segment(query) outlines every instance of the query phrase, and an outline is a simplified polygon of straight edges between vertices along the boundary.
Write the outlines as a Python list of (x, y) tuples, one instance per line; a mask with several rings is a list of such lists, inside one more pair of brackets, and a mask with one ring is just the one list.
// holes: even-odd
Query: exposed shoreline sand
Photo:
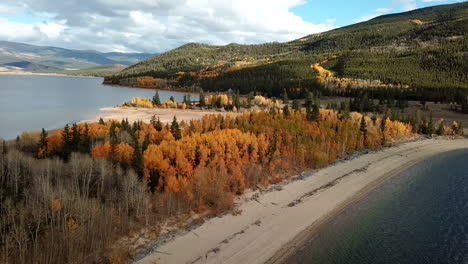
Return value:
[(236, 215), (228, 214), (210, 219), (201, 225), (189, 231), (182, 232), (161, 244), (150, 253), (136, 262), (141, 264), (160, 263), (280, 263), (309, 237), (313, 231), (347, 206), (363, 196), (389, 178), (414, 165), (421, 161), (437, 154), (457, 149), (468, 148), (468, 139), (460, 139), (450, 140), (441, 138), (420, 140), (401, 144), (397, 146), (359, 156), (316, 171), (305, 172), (288, 182), (272, 186), (268, 191), (262, 190), (247, 193), (237, 200), (237, 209), (242, 214)]
[(223, 112), (211, 110), (204, 110), (182, 109), (172, 109), (132, 107), (108, 107), (100, 109), (102, 113), (92, 119), (80, 121), (80, 123), (97, 123), (101, 117), (105, 121), (111, 120), (115, 120), (119, 121), (123, 119), (127, 118), (130, 123), (140, 120), (144, 122), (149, 123), (153, 115), (160, 118), (160, 120), (163, 124), (173, 122), (173, 118), (175, 115), (178, 121), (189, 121), (195, 119), (201, 119), (204, 115), (211, 114), (220, 114), (224, 115), (228, 112)]

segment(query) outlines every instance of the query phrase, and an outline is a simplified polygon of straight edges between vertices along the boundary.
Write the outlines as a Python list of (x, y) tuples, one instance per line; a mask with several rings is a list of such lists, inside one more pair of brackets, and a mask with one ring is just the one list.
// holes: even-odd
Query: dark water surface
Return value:
[(326, 263), (359, 264), (374, 263), (390, 264), (449, 263), (468, 263), (468, 149), (441, 154), (412, 167), (400, 175), (393, 178), (372, 192), (367, 196), (346, 209), (314, 235), (287, 263)]
[[(66, 124), (92, 118), (99, 114), (99, 108), (113, 106), (137, 96), (150, 98), (155, 94), (154, 90), (126, 88), (102, 85), (102, 78), (55, 76), (11, 75), (0, 75), (0, 138), (9, 139), (14, 138), (23, 131), (39, 130), (43, 127), (47, 129), (62, 127)], [(159, 90), (161, 100), (168, 100), (172, 95), (178, 101), (182, 101), (184, 94)]]

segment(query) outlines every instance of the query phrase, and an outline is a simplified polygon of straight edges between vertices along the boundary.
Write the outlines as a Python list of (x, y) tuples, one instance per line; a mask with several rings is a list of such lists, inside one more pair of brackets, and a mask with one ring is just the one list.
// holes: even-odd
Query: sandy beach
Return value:
[(223, 112), (211, 110), (203, 110), (181, 109), (169, 109), (153, 108), (131, 107), (108, 107), (99, 109), (103, 112), (94, 118), (89, 120), (84, 120), (80, 122), (97, 123), (101, 117), (104, 121), (113, 120), (121, 120), (127, 118), (130, 123), (141, 120), (144, 122), (148, 123), (151, 119), (153, 115), (160, 118), (161, 122), (166, 123), (171, 123), (175, 115), (178, 121), (188, 121), (196, 119), (201, 119), (204, 115), (209, 114), (220, 114), (224, 115), (228, 112)]
[(354, 157), (317, 171), (305, 172), (284, 183), (278, 184), (267, 189), (248, 192), (236, 200), (236, 211), (241, 214), (228, 214), (210, 219), (190, 231), (179, 231), (177, 235), (160, 242), (144, 256), (140, 255), (135, 262), (140, 264), (163, 263), (279, 263), (321, 225), (348, 205), (365, 195), (371, 190), (389, 178), (427, 158), (437, 154), (457, 149), (468, 148), (468, 139), (425, 139), (406, 143), (390, 148)]

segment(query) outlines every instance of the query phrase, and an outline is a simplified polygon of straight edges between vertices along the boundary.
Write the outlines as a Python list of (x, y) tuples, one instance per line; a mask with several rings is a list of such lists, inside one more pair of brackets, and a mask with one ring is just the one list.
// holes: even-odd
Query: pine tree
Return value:
[(83, 153), (89, 153), (91, 149), (91, 137), (89, 134), (89, 127), (87, 123), (85, 123), (85, 126), (81, 142), (80, 141), (79, 151)]
[(185, 102), (186, 106), (190, 108), (192, 104), (191, 98), (190, 94), (187, 94), (185, 97), (184, 104)]
[(233, 105), (237, 108), (235, 109), (239, 110), (241, 106), (240, 100), (239, 89), (238, 91), (237, 89), (236, 94), (233, 95)]
[(156, 127), (156, 121), (157, 123), (156, 115), (153, 115), (150, 120), (150, 124), (154, 127)]
[(100, 125), (104, 125), (105, 123), (102, 117), (100, 117), (99, 122)]
[(72, 151), (71, 137), (70, 129), (68, 124), (67, 123), (62, 132), (62, 140), (61, 151), (60, 149), (61, 155), (60, 155), (64, 160), (68, 160), (69, 156), (70, 155)]
[(79, 137), (81, 137), (78, 125), (75, 122), (72, 126), (71, 137), (71, 151), (73, 152), (78, 150), (80, 144), (81, 138)]
[(157, 120), (155, 123), (154, 127), (157, 131), (161, 131), (163, 127), (162, 121), (161, 123), (159, 116)]
[(48, 135), (44, 128), (43, 127), (40, 135), (40, 139), (38, 145), (39, 149), (43, 152), (42, 157), (46, 157), (48, 152), (48, 138), (47, 140)]
[(285, 106), (284, 104), (283, 111), (284, 117), (287, 118), (290, 116), (289, 106), (286, 104)]
[(312, 92), (308, 92), (305, 102), (306, 107), (312, 108), (315, 100), (315, 97), (313, 93)]
[(149, 134), (146, 134), (142, 145), (142, 151), (145, 151), (147, 149), (151, 142), (150, 141)]
[(176, 117), (174, 116), (171, 126), (171, 132), (174, 137), (176, 140), (180, 140), (182, 137), (181, 130), (177, 121)]
[(199, 103), (200, 107), (205, 107), (206, 105), (205, 97), (203, 92), (201, 92), (199, 96)]
[(289, 99), (286, 89), (283, 90), (283, 96), (282, 94), (283, 100), (283, 104), (289, 104)]
[(320, 117), (320, 112), (319, 105), (318, 103), (314, 103), (312, 106), (309, 104), (307, 104), (306, 109), (306, 116), (309, 121), (318, 121)]
[(161, 104), (161, 103), (158, 91), (156, 90), (155, 94), (152, 99), (152, 101), (153, 105), (158, 106), (162, 105)]
[(175, 102), (175, 100), (173, 96), (171, 96), (170, 99), (170, 101)]
[(387, 117), (385, 114), (382, 118), (381, 124), (380, 128), (382, 136), (382, 145), (385, 145), (386, 143), (386, 135), (385, 133), (386, 129)]
[(142, 178), (144, 174), (144, 170), (143, 157), (142, 150), (136, 137), (134, 139), (134, 151), (131, 164), (133, 169), (140, 179), (141, 178)]
[(367, 128), (367, 124), (365, 120), (365, 116), (363, 115), (361, 119), (360, 126), (360, 130), (363, 135), (364, 139), (364, 145), (367, 146), (367, 132), (368, 134)]

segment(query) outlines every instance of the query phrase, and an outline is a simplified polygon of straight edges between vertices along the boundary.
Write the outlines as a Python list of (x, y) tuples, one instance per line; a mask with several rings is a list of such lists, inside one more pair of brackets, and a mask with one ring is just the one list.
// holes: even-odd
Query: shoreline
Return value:
[(317, 230), (332, 219), (340, 212), (363, 197), (386, 181), (412, 166), (437, 154), (458, 149), (468, 148), (468, 139), (439, 139), (423, 139), (400, 144), (396, 146), (364, 154), (355, 154), (348, 159), (318, 170), (305, 172), (286, 181), (269, 187), (267, 190), (251, 191), (239, 198), (233, 211), (242, 212), (238, 215), (227, 214), (210, 219), (199, 226), (187, 231), (180, 231), (173, 236), (157, 243), (153, 243), (146, 256), (139, 256), (135, 263), (151, 263), (155, 260), (161, 263), (282, 263)]
[(21, 75), (40, 76), (52, 76), (71, 77), (78, 77), (97, 78), (102, 78), (104, 77), (96, 76), (78, 75), (73, 75), (58, 73), (48, 73), (30, 72), (0, 72), (0, 75)]
[(166, 108), (153, 108), (131, 107), (116, 106), (118, 107), (105, 107), (100, 109), (101, 113), (91, 119), (78, 121), (78, 123), (98, 123), (101, 117), (104, 121), (113, 120), (119, 121), (127, 118), (130, 123), (140, 120), (144, 122), (149, 123), (153, 115), (160, 118), (160, 120), (163, 124), (173, 122), (173, 117), (175, 116), (179, 122), (183, 121), (187, 122), (196, 119), (200, 119), (204, 116), (210, 114), (219, 114), (223, 115), (230, 114), (236, 114), (232, 112), (225, 112), (213, 110), (180, 109)]
[(345, 211), (348, 208), (365, 197), (370, 193), (392, 178), (397, 177), (402, 173), (412, 167), (417, 165), (425, 160), (442, 153), (453, 151), (454, 150), (450, 150), (430, 155), (421, 159), (407, 162), (394, 170), (385, 174), (380, 178), (370, 183), (352, 197), (339, 206), (335, 208), (329, 213), (311, 225), (305, 230), (283, 246), (281, 250), (275, 253), (265, 264), (285, 264), (289, 257), (295, 254), (297, 249), (299, 249), (317, 232), (322, 228), (333, 221), (333, 219), (339, 216), (341, 212)]

